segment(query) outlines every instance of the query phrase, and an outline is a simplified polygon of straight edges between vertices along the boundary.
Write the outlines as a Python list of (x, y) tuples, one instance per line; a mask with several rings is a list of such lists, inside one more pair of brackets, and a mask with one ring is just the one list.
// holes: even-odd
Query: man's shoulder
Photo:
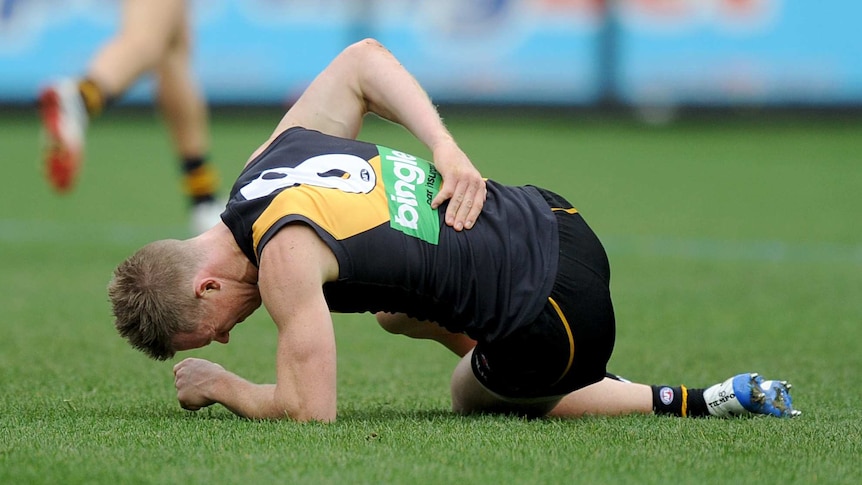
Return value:
[(294, 222), (283, 226), (270, 237), (265, 247), (261, 250), (260, 259), (262, 266), (272, 260), (264, 255), (275, 256), (282, 262), (289, 261), (294, 265), (308, 269), (308, 268), (319, 267), (325, 276), (324, 280), (329, 281), (336, 278), (338, 266), (334, 254), (315, 229), (308, 224), (301, 222)]

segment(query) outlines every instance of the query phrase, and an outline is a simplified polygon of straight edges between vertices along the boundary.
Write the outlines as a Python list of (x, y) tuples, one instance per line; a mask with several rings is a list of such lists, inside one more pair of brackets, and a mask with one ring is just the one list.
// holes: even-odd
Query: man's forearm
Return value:
[(307, 401), (290, 393), (283, 392), (279, 393), (275, 384), (256, 384), (246, 380), (226, 370), (224, 374), (214, 382), (208, 398), (222, 405), (239, 416), (250, 419), (289, 419), (297, 421), (333, 421), (328, 410), (313, 409)]
[(275, 402), (275, 384), (256, 384), (248, 381), (231, 372), (226, 372), (213, 385), (211, 392), (210, 399), (222, 405), (239, 416), (251, 419), (281, 419), (289, 417), (287, 411), (278, 407)]

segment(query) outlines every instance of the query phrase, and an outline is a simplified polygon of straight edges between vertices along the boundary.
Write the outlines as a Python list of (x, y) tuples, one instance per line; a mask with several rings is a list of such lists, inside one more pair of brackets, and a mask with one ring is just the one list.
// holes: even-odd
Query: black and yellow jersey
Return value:
[(458, 232), (444, 223), (445, 205), (435, 210), (430, 205), (443, 180), (432, 164), (413, 155), (366, 142), (335, 137), (295, 126), (281, 134), (239, 175), (222, 218), (246, 256), (257, 266), (261, 252), (275, 233), (290, 223), (305, 223), (314, 229), (335, 255), (339, 266), (338, 280), (324, 285), (325, 296), (332, 312), (402, 312), (420, 319), (437, 321), (453, 332), (465, 332), (477, 340), (492, 341), (531, 321), (538, 315), (552, 289), (557, 268), (559, 247), (556, 219), (536, 187), (510, 187), (487, 180), (487, 201), (473, 229)]

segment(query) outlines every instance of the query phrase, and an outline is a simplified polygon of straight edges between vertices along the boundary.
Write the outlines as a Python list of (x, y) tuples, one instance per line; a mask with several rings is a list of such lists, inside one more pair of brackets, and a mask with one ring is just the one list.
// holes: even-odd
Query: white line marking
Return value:
[(139, 246), (158, 239), (171, 238), (184, 238), (189, 236), (187, 227), (179, 225), (142, 225), (115, 223), (77, 223), (58, 221), (0, 219), (0, 243), (13, 245), (20, 244), (57, 244), (65, 247), (98, 245), (113, 246)]
[[(828, 263), (862, 265), (862, 245), (826, 243), (805, 243), (785, 241), (744, 241), (678, 238), (654, 236), (628, 236), (613, 235), (600, 237), (612, 260), (615, 255), (636, 255), (666, 257), (708, 261), (790, 262), (799, 263)], [(29, 244), (51, 244), (65, 247), (98, 245), (136, 248), (158, 239), (191, 237), (185, 225), (144, 225), (113, 223), (78, 223), (55, 221), (0, 219), (0, 244), (16, 245)]]
[(670, 257), (693, 260), (722, 261), (777, 262), (814, 263), (862, 264), (862, 245), (850, 245), (830, 243), (807, 243), (783, 241), (688, 239), (653, 236), (612, 236), (601, 238), (609, 255), (644, 255)]

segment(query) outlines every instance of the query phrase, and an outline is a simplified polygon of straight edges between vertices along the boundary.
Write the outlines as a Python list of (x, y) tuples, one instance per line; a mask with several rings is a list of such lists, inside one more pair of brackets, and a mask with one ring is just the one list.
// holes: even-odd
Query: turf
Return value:
[[(611, 260), (619, 336), (610, 369), (636, 381), (703, 386), (749, 370), (792, 381), (801, 419), (681, 419), (645, 416), (530, 421), (507, 417), (455, 417), (448, 412), (448, 378), (456, 359), (434, 344), (387, 335), (366, 315), (336, 317), (339, 358), (339, 420), (332, 425), (243, 421), (219, 406), (189, 414), (176, 405), (170, 364), (150, 361), (127, 346), (113, 331), (104, 287), (114, 266), (141, 245), (158, 238), (186, 236), (185, 209), (165, 128), (152, 112), (117, 109), (91, 126), (86, 166), (76, 191), (60, 198), (41, 180), (36, 116), (21, 110), (0, 111), (0, 142), (4, 171), (0, 202), (0, 306), (4, 311), (0, 346), (0, 483), (669, 483), (856, 483), (862, 468), (862, 413), (860, 409), (862, 318), (862, 119), (854, 116), (747, 115), (684, 118), (667, 127), (647, 127), (624, 117), (443, 111), (452, 130), (484, 175), (506, 182), (539, 184), (566, 195), (581, 211), (606, 244)], [(226, 181), (232, 180), (250, 152), (267, 136), (281, 115), (275, 110), (214, 111), (212, 153)], [(186, 353), (209, 358), (255, 381), (273, 381), (274, 327), (261, 310), (233, 333), (231, 343)], [(362, 137), (428, 155), (399, 128), (370, 120)]]

